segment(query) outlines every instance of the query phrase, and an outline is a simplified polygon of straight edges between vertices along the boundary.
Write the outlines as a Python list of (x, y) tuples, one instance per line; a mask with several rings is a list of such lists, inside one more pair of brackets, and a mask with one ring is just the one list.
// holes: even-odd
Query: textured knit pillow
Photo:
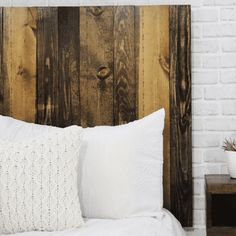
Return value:
[(78, 181), (77, 179), (78, 159), (82, 129), (75, 126), (59, 130), (55, 133), (42, 137), (42, 136), (29, 141), (16, 142), (0, 141), (0, 233), (10, 233), (41, 230), (42, 231), (55, 231), (78, 227), (82, 225), (83, 221), (81, 214), (78, 192)]

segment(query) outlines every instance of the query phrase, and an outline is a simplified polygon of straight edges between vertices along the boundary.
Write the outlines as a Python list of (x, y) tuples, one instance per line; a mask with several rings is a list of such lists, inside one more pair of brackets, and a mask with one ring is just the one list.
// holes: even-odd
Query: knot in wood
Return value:
[(88, 11), (93, 15), (96, 16), (96, 17), (101, 15), (104, 11), (105, 10), (101, 7), (89, 7)]
[(101, 66), (97, 69), (97, 70), (96, 74), (97, 78), (101, 80), (105, 80), (107, 78), (111, 75), (111, 71), (109, 67), (103, 65)]

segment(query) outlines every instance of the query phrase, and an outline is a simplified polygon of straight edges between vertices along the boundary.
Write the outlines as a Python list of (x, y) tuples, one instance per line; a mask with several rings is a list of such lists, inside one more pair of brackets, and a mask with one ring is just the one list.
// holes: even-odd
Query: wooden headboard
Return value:
[(98, 125), (116, 125), (126, 123), (151, 113), (162, 107), (166, 109), (166, 118), (164, 136), (164, 199), (165, 205), (181, 222), (185, 226), (192, 226), (192, 201), (191, 114), (191, 32), (190, 6), (149, 6), (144, 7), (122, 6), (113, 7), (33, 8), (0, 8), (0, 114), (8, 115), (26, 121), (63, 127), (73, 124), (81, 125), (84, 127)]

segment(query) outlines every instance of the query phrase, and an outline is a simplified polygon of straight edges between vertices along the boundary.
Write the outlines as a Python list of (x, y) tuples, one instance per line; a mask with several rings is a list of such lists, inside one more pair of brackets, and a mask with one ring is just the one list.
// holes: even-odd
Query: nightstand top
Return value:
[(207, 191), (212, 193), (227, 194), (227, 193), (229, 194), (236, 193), (236, 179), (231, 179), (229, 175), (207, 175), (205, 176), (206, 182), (206, 189)]

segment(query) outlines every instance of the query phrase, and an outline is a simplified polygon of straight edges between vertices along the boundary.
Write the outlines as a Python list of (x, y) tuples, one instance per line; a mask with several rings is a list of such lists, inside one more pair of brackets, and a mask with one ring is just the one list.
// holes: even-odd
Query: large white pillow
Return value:
[(81, 162), (80, 195), (82, 210), (85, 217), (92, 218), (120, 218), (136, 216), (158, 216), (163, 206), (163, 185), (162, 180), (163, 170), (163, 142), (164, 114), (164, 108), (140, 120), (129, 123), (124, 125), (112, 127), (104, 126), (92, 128), (87, 128), (83, 138), (81, 158)]
[(78, 169), (78, 159), (82, 129), (76, 126), (60, 130), (55, 133), (26, 141), (8, 141), (0, 140), (0, 233), (14, 233), (18, 232), (39, 230), (44, 231), (55, 231), (78, 227), (82, 225), (83, 221), (81, 213), (78, 192), (78, 179), (77, 175)]
[[(80, 158), (79, 181), (79, 187), (80, 199), (83, 216), (89, 218), (120, 218), (136, 216), (159, 216), (163, 205), (163, 141), (164, 115), (165, 117), (164, 108), (142, 119), (128, 124), (114, 127), (104, 126), (84, 129), (83, 140)], [(0, 129), (4, 129), (4, 135), (0, 134), (0, 138), (18, 139), (31, 137), (41, 133), (54, 132), (59, 128), (29, 124), (4, 117), (0, 117)], [(16, 132), (17, 128), (21, 132)], [(25, 133), (26, 135), (19, 134)]]

